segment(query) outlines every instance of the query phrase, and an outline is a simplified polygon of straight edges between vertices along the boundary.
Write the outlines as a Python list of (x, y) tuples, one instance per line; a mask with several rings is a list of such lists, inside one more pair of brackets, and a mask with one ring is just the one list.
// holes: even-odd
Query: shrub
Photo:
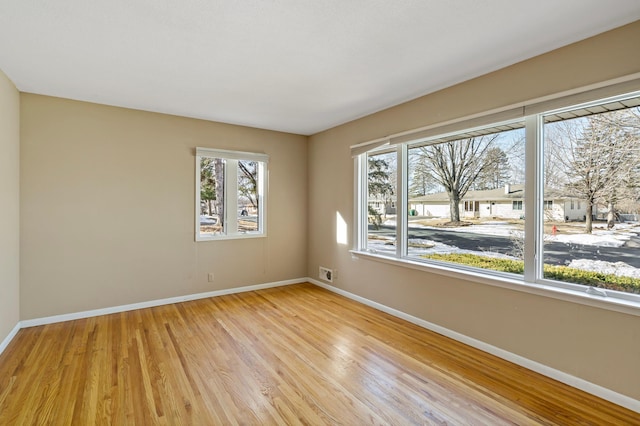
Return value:
[[(640, 279), (629, 277), (571, 268), (564, 266), (544, 265), (543, 272), (545, 278), (561, 281), (602, 288), (640, 294)], [(524, 270), (524, 261), (518, 260), (490, 257), (471, 254), (433, 254), (423, 255), (424, 258), (435, 260), (455, 263), (480, 268), (503, 272), (519, 274), (523, 274)]]
[(453, 254), (433, 254), (423, 255), (423, 257), (429, 259), (456, 263), (480, 268), (512, 273), (522, 274), (524, 270), (524, 262), (519, 260), (506, 259), (502, 258), (495, 258), (470, 254)]
[(373, 207), (369, 205), (368, 208), (368, 217), (369, 221), (373, 226), (375, 230), (379, 230), (382, 222), (381, 216)]

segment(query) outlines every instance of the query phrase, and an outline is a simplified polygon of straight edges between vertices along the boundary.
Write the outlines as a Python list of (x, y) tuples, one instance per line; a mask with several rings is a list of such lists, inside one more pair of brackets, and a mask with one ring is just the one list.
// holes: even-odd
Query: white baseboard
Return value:
[(4, 353), (3, 352), (16, 335), (21, 328), (21, 325), (19, 321), (15, 326), (9, 333), (1, 343), (0, 341), (0, 354)]
[(412, 323), (483, 351), (558, 381), (634, 411), (640, 413), (640, 401), (553, 368), (475, 339), (397, 310), (314, 279), (307, 277), (308, 281), (318, 286), (369, 306)]
[(129, 311), (134, 310), (200, 299), (225, 295), (252, 291), (300, 283), (309, 281), (307, 278), (299, 278), (290, 280), (240, 287), (174, 297), (124, 305), (112, 307), (46, 317), (20, 321), (19, 328), (25, 328), (79, 319)]

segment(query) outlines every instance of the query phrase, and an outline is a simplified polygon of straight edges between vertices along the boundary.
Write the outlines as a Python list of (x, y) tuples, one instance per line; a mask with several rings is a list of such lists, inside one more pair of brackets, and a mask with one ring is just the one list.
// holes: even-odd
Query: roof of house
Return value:
[[(462, 200), (465, 201), (505, 201), (520, 200), (524, 198), (524, 184), (513, 184), (508, 186), (508, 192), (506, 187), (497, 188), (497, 189), (469, 191), (466, 193)], [(449, 195), (445, 192), (440, 192), (411, 198), (410, 197), (409, 202), (414, 203), (449, 203)], [(545, 199), (558, 199), (573, 198), (570, 196), (562, 194), (557, 190), (550, 189), (545, 189)]]

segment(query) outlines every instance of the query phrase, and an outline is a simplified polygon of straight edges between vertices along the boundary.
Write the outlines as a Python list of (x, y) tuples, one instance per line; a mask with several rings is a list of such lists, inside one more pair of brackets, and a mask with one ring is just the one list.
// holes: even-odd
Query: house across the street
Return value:
[[(496, 218), (515, 219), (524, 218), (524, 184), (508, 184), (502, 188), (487, 190), (468, 191), (460, 203), (460, 213), (462, 218)], [(584, 220), (586, 212), (586, 203), (579, 199), (563, 195), (554, 190), (546, 189), (545, 194), (544, 207), (546, 220), (560, 221), (565, 220)], [(450, 217), (450, 211), (449, 198), (447, 192), (439, 192), (409, 199), (409, 211), (415, 215), (431, 217)]]

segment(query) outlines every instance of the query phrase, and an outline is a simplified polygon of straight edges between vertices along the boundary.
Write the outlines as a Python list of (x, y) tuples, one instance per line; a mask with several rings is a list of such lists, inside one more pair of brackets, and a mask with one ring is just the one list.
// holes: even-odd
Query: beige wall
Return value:
[(18, 323), (20, 318), (19, 303), (20, 290), (19, 285), (19, 241), (20, 233), (19, 210), (20, 146), (20, 120), (19, 116), (20, 106), (20, 99), (18, 91), (10, 80), (0, 70), (0, 344)]
[[(29, 94), (21, 94), (21, 319), (29, 319), (243, 286), (306, 277), (306, 179), (307, 137)], [(268, 238), (194, 243), (195, 191), (195, 167), (194, 148), (199, 146), (260, 152), (269, 154)], [(207, 282), (207, 272), (215, 273), (214, 283)]]
[[(351, 257), (349, 251), (353, 243), (353, 163), (349, 151), (350, 145), (438, 122), (516, 103), (634, 73), (640, 72), (638, 41), (640, 37), (640, 21), (567, 47), (312, 136), (309, 145), (309, 203), (310, 209), (308, 274), (315, 278), (319, 265), (338, 269), (337, 287), (570, 374), (636, 399), (640, 401), (640, 316), (633, 316), (496, 287)], [(336, 242), (337, 213), (347, 222), (349, 243), (343, 246)], [(335, 188), (345, 188), (337, 194)]]

